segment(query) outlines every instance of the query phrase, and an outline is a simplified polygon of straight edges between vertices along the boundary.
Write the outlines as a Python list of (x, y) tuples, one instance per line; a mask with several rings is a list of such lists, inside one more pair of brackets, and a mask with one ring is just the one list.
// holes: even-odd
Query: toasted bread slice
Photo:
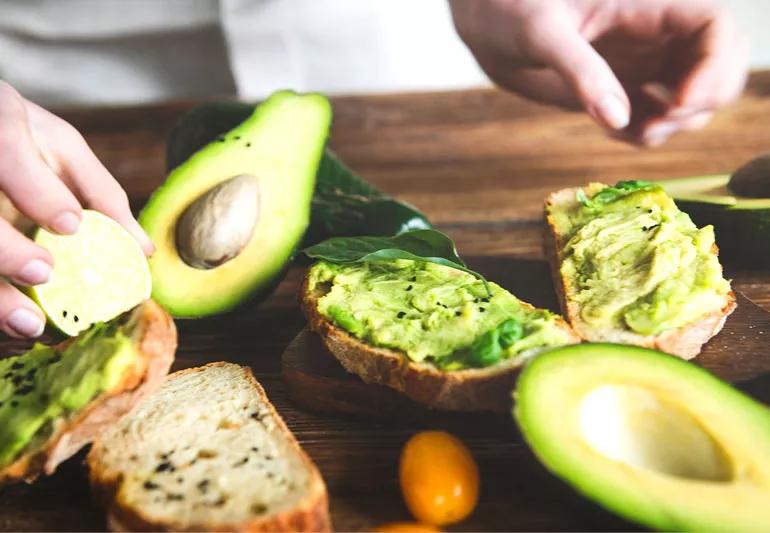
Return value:
[[(28, 445), (28, 449), (10, 464), (0, 471), (0, 482), (7, 483), (23, 480), (30, 482), (42, 473), (52, 474), (58, 465), (89, 443), (108, 426), (116, 422), (142, 400), (145, 395), (159, 385), (167, 374), (173, 361), (177, 343), (176, 331), (172, 318), (153, 300), (147, 300), (119, 319), (125, 321), (125, 331), (135, 348), (137, 354), (132, 365), (128, 366), (123, 377), (113, 389), (101, 394), (82, 408), (70, 414), (68, 418), (58, 421), (49, 437), (41, 442)], [(74, 340), (70, 338), (57, 347), (64, 348)]]
[[(427, 362), (413, 362), (401, 351), (373, 346), (353, 336), (324, 317), (318, 310), (318, 301), (326, 292), (320, 284), (311, 291), (307, 274), (300, 292), (301, 306), (309, 322), (311, 330), (319, 334), (325, 346), (347, 371), (359, 376), (364, 382), (385, 385), (397, 390), (414, 400), (436, 409), (458, 411), (482, 411), (509, 412), (512, 404), (511, 394), (519, 368), (532, 353), (526, 354), (522, 357), (510, 358), (492, 366), (451, 371), (445, 371)], [(581, 342), (562, 317), (557, 317), (557, 324), (567, 332), (571, 342)], [(534, 308), (529, 304), (522, 302), (525, 307)]]
[[(553, 193), (546, 199), (545, 208), (546, 227), (544, 238), (544, 253), (549, 264), (556, 292), (563, 312), (576, 333), (584, 340), (594, 342), (608, 342), (637, 345), (650, 348), (654, 348), (685, 359), (691, 359), (700, 353), (702, 346), (722, 329), (726, 319), (736, 307), (735, 293), (731, 290), (724, 298), (724, 304), (719, 311), (708, 313), (683, 326), (665, 331), (657, 335), (643, 335), (625, 329), (597, 330), (588, 326), (581, 318), (581, 307), (571, 297), (578, 291), (573, 279), (564, 279), (561, 273), (562, 251), (568, 238), (559, 231), (558, 224), (553, 214), (554, 209), (570, 209), (578, 206), (577, 192), (579, 188), (568, 188)], [(592, 183), (585, 189), (590, 195), (603, 188), (604, 184)], [(710, 252), (718, 256), (718, 250), (715, 244)]]
[(221, 362), (174, 373), (137, 409), (101, 435), (88, 455), (92, 487), (97, 498), (108, 510), (110, 528), (116, 530), (153, 531), (325, 531), (330, 529), (326, 489), (318, 470), (301, 448), (272, 405), (248, 368)]

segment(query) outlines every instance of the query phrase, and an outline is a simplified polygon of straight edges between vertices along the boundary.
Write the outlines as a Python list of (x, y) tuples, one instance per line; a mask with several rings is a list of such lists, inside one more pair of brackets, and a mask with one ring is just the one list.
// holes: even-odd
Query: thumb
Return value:
[(607, 62), (575, 28), (565, 24), (558, 24), (549, 31), (544, 32), (538, 40), (540, 44), (536, 52), (540, 59), (554, 69), (572, 90), (585, 109), (600, 125), (616, 130), (624, 129), (629, 124), (631, 111), (628, 96)]

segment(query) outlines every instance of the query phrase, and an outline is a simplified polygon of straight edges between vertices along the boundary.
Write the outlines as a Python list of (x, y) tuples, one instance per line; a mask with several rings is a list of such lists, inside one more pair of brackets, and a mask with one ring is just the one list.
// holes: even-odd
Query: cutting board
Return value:
[[(282, 356), (282, 374), (291, 398), (299, 407), (321, 413), (343, 415), (391, 420), (395, 419), (416, 421), (432, 415), (431, 410), (386, 386), (365, 383), (355, 375), (347, 372), (327, 350), (318, 335), (305, 328), (289, 343)], [(770, 372), (770, 314), (739, 292), (737, 296), (738, 307), (727, 320), (722, 331), (705, 345), (701, 353), (694, 362), (730, 382), (743, 382)], [(536, 305), (557, 310), (545, 261), (496, 260), (492, 257), (476, 260), (472, 265), (493, 280), (497, 281), (523, 299)]]

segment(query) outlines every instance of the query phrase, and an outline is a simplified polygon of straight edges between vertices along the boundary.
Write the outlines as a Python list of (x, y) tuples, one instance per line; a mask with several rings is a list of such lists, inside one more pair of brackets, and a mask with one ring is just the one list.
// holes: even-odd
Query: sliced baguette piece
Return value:
[[(324, 317), (318, 310), (318, 301), (326, 292), (320, 284), (311, 290), (307, 273), (301, 286), (300, 303), (311, 330), (318, 334), (325, 346), (347, 371), (357, 375), (366, 383), (385, 385), (394, 389), (416, 401), (438, 410), (510, 412), (512, 404), (512, 391), (520, 368), (533, 353), (526, 353), (523, 357), (511, 358), (493, 366), (452, 371), (444, 371), (429, 363), (412, 361), (402, 351), (373, 346), (353, 336)], [(581, 340), (561, 317), (557, 317), (557, 323), (568, 333), (571, 343), (577, 343)], [(532, 305), (522, 302), (523, 306), (534, 309)]]
[(139, 408), (103, 433), (93, 446), (87, 459), (92, 487), (96, 498), (107, 508), (109, 525), (114, 530), (157, 531), (326, 531), (330, 529), (326, 488), (318, 470), (299, 445), (247, 367), (219, 362), (174, 373)]
[[(727, 318), (736, 307), (735, 293), (731, 291), (724, 297), (724, 304), (719, 311), (705, 314), (692, 322), (677, 328), (665, 331), (657, 335), (642, 335), (628, 330), (618, 329), (599, 331), (588, 326), (581, 318), (581, 307), (571, 298), (577, 291), (574, 280), (562, 278), (560, 271), (562, 251), (567, 241), (567, 236), (559, 232), (557, 221), (552, 213), (554, 209), (572, 209), (578, 206), (577, 192), (579, 188), (567, 188), (555, 192), (548, 196), (545, 203), (545, 213), (546, 225), (543, 245), (546, 258), (549, 264), (555, 288), (562, 311), (574, 330), (582, 339), (592, 342), (606, 342), (636, 345), (660, 350), (685, 359), (692, 359), (700, 353), (702, 346), (722, 329)], [(600, 183), (591, 183), (584, 189), (590, 197), (607, 185)], [(715, 244), (711, 250), (714, 255), (718, 255), (718, 250)]]
[[(85, 407), (71, 414), (69, 418), (60, 421), (46, 440), (27, 450), (12, 463), (0, 471), (0, 482), (8, 483), (24, 480), (31, 483), (41, 473), (52, 474), (58, 465), (73, 455), (99, 435), (105, 428), (117, 421), (141, 401), (146, 395), (160, 384), (167, 374), (173, 361), (177, 343), (176, 330), (172, 319), (165, 310), (152, 300), (147, 300), (117, 320), (125, 320), (125, 330), (138, 353), (134, 364), (128, 367), (121, 381), (113, 389), (98, 396)], [(70, 339), (57, 346), (63, 348), (75, 341)]]

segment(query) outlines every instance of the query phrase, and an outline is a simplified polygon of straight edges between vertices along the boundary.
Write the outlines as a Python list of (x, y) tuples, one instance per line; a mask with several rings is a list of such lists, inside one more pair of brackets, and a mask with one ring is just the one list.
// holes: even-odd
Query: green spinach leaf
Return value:
[(578, 190), (576, 196), (578, 201), (587, 208), (592, 209), (597, 209), (631, 193), (641, 190), (651, 190), (658, 186), (652, 182), (640, 180), (627, 180), (618, 182), (613, 186), (609, 186), (602, 189), (589, 199), (582, 188)]
[(324, 260), (334, 263), (349, 263), (383, 261), (402, 259), (430, 262), (466, 272), (481, 280), (489, 293), (488, 283), (482, 275), (467, 268), (457, 252), (454, 242), (447, 235), (432, 229), (423, 229), (406, 232), (392, 237), (365, 236), (361, 237), (335, 237), (304, 249), (303, 253), (310, 258)]

